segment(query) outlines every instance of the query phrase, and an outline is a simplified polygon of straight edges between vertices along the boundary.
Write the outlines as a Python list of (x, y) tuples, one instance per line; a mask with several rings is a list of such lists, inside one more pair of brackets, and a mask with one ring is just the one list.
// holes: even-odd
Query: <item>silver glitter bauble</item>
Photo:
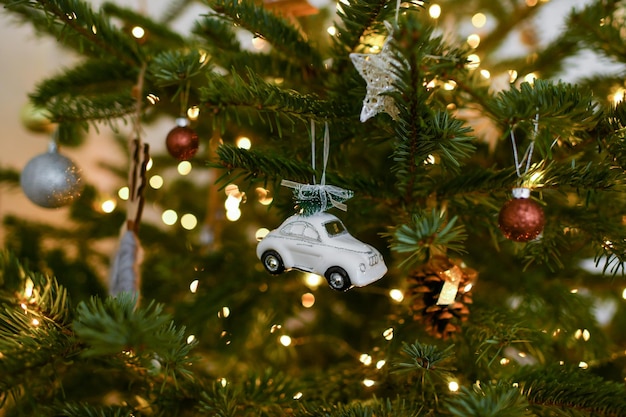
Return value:
[(34, 203), (45, 208), (57, 208), (72, 203), (80, 194), (83, 186), (79, 168), (68, 158), (58, 153), (56, 146), (53, 142), (47, 152), (39, 155), (30, 160), (22, 171), (20, 179), (21, 188), (27, 197)]

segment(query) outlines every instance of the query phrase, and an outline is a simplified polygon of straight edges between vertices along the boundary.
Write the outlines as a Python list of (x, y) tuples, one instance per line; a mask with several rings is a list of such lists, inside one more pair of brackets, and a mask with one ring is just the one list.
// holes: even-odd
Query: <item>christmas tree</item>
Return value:
[[(64, 46), (79, 58), (33, 87), (24, 126), (43, 131), (51, 146), (18, 171), (1, 166), (2, 182), (40, 206), (68, 215), (64, 224), (9, 215), (3, 221), (5, 240), (0, 262), (0, 416), (625, 416), (626, 347), (623, 279), (626, 244), (626, 165), (624, 83), (626, 5), (623, 1), (595, 0), (567, 10), (563, 26), (555, 24), (548, 0), (443, 0), (439, 2), (362, 0), (312, 5), (303, 0), (252, 1), (172, 1), (158, 16), (117, 2), (94, 5), (78, 0), (2, 1), (5, 14)], [(124, 155), (104, 167), (115, 183), (115, 190), (90, 183), (65, 151), (92, 142), (96, 131), (110, 138), (99, 152)], [(193, 23), (180, 30), (174, 25), (184, 14), (193, 13)], [(594, 72), (589, 62), (613, 64)]]

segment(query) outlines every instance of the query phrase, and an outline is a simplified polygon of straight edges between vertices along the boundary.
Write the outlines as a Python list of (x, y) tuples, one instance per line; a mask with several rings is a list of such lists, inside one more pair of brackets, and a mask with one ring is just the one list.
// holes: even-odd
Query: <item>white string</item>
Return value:
[[(522, 175), (520, 171), (521, 166), (526, 162), (526, 165), (524, 171), (525, 175), (530, 169), (535, 142), (538, 135), (539, 123), (539, 112), (537, 107), (537, 112), (532, 122), (534, 126), (533, 136), (530, 144), (528, 148), (527, 148), (521, 161), (520, 162), (514, 133), (514, 127), (515, 126), (511, 127), (510, 134), (511, 139), (514, 158), (515, 167), (517, 176), (521, 177)], [(552, 146), (557, 142), (555, 141)]]
[(520, 167), (518, 157), (516, 142), (513, 130), (514, 130), (514, 127), (511, 127), (510, 134), (512, 145), (514, 160), (515, 167), (516, 171), (518, 177), (521, 177), (521, 174), (519, 168)]
[(401, 0), (397, 0), (395, 15), (395, 21), (396, 25), (398, 25), (399, 17), (399, 12), (401, 4)]
[(321, 179), (321, 185), (325, 185), (326, 169), (328, 159), (329, 155), (330, 140), (329, 135), (329, 131), (328, 122), (325, 122), (324, 140), (323, 157), (323, 171)]
[(313, 119), (310, 120), (311, 142), (311, 163), (313, 171), (313, 184), (317, 183), (316, 182), (316, 157), (315, 136), (315, 123)]

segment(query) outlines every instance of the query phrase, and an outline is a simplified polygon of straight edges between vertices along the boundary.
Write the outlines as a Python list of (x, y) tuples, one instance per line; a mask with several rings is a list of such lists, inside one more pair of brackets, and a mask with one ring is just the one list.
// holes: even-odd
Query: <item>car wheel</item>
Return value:
[(273, 250), (269, 250), (264, 252), (261, 259), (264, 267), (270, 274), (275, 275), (281, 274), (285, 270), (283, 261), (279, 254)]
[(325, 277), (328, 282), (329, 286), (333, 289), (339, 291), (345, 291), (351, 287), (351, 282), (348, 275), (344, 269), (340, 267), (331, 267), (325, 272)]

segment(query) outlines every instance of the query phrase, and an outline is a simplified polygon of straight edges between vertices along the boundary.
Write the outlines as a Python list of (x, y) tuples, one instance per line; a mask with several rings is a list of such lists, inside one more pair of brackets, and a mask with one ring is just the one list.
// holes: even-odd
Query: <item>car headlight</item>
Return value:
[(361, 272), (365, 272), (366, 268), (366, 265), (364, 263), (360, 263), (359, 268)]

